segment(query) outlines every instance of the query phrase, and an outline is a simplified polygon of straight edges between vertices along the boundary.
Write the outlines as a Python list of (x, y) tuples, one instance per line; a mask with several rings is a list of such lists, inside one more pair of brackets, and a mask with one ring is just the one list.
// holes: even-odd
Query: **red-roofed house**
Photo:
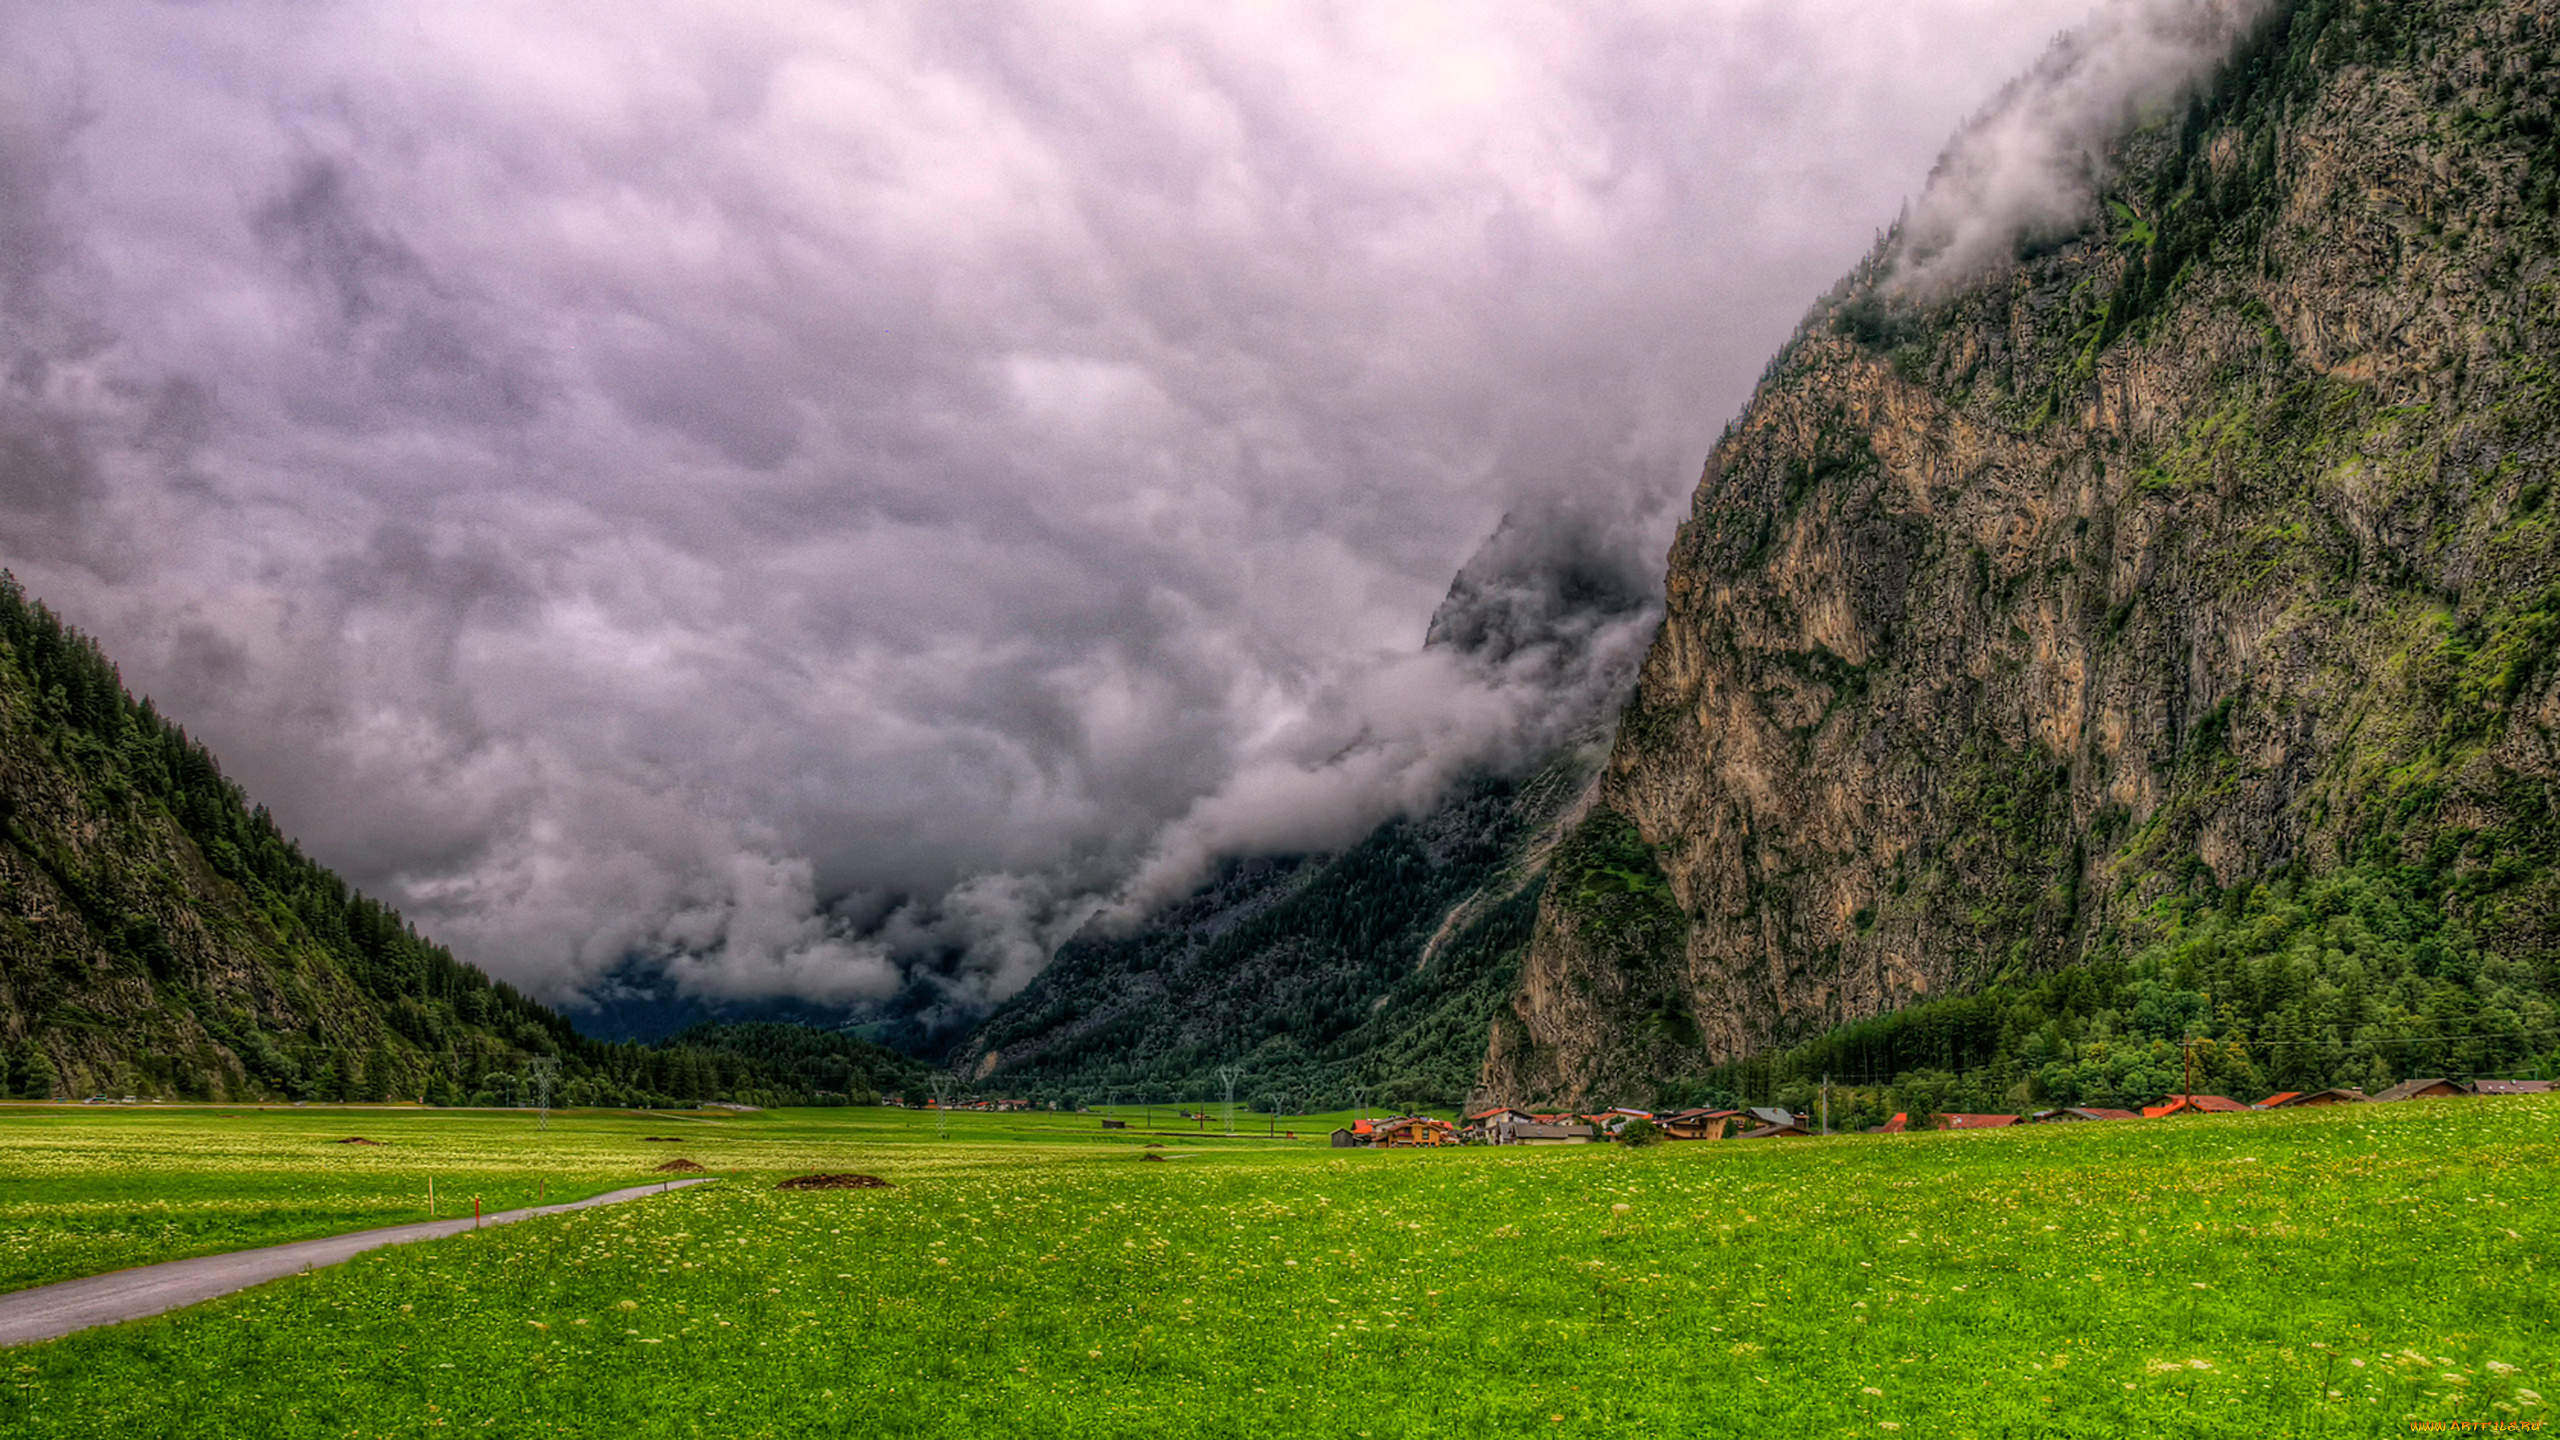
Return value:
[(2169, 1095), (2161, 1105), (2144, 1107), (2143, 1114), (2145, 1118), (2162, 1118), (2175, 1115), (2194, 1113), (2248, 1113), (2252, 1107), (2222, 1096), (2200, 1095)]

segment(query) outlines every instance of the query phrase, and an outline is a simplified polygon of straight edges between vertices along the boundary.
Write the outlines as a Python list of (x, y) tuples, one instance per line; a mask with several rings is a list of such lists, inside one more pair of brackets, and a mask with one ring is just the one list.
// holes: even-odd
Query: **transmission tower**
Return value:
[(932, 1086), (938, 1120), (939, 1138), (947, 1140), (949, 1133), (949, 1118), (952, 1098), (958, 1087), (958, 1077), (949, 1071), (935, 1075)]
[(1220, 1066), (1217, 1072), (1224, 1086), (1225, 1098), (1225, 1115), (1226, 1135), (1234, 1136), (1234, 1095), (1237, 1082), (1243, 1075), (1243, 1067), (1239, 1065)]
[(557, 1057), (536, 1057), (529, 1064), (528, 1071), (536, 1093), (540, 1129), (547, 1130), (554, 1081), (558, 1070)]

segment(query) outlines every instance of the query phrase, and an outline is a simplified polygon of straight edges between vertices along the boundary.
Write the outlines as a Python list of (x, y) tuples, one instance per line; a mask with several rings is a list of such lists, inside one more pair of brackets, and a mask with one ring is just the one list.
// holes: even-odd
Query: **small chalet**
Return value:
[(2472, 1093), (2470, 1085), (2464, 1082), (2443, 1078), (2406, 1080), (2370, 1098), (2377, 1103), (2402, 1101), (2411, 1099), (2460, 1096)]
[(1532, 1122), (1504, 1127), (1500, 1132), (1496, 1143), (1531, 1145), (1585, 1144), (1596, 1141), (1595, 1127), (1581, 1124)]
[(1534, 1113), (1514, 1107), (1493, 1109), (1473, 1114), (1467, 1118), (1472, 1126), (1493, 1130), (1506, 1123), (1514, 1124), (1537, 1123), (1539, 1118)]
[(1935, 1128), (1942, 1130), (1967, 1130), (2006, 1127), (2020, 1123), (2021, 1116), (2010, 1114), (1960, 1114), (1942, 1114), (1935, 1117)]
[(1757, 1127), (1797, 1125), (1799, 1119), (1791, 1112), (1783, 1108), (1773, 1107), (1750, 1107), (1746, 1113)]
[(2287, 1108), (2320, 1107), (2346, 1103), (2364, 1103), (2368, 1098), (2362, 1091), (2351, 1088), (2340, 1087), (2314, 1092), (2280, 1092), (2259, 1102), (2254, 1108), (2261, 1110)]
[(1662, 1116), (1655, 1122), (1669, 1138), (1684, 1140), (1713, 1140), (1726, 1138), (1736, 1120), (1742, 1116), (1740, 1111), (1699, 1107)]
[(1349, 1128), (1337, 1128), (1331, 1133), (1331, 1148), (1354, 1148), (1366, 1142)]
[(1455, 1126), (1449, 1122), (1426, 1116), (1412, 1116), (1386, 1121), (1376, 1128), (1376, 1144), (1388, 1147), (1436, 1146), (1455, 1143)]
[(2030, 1123), (2046, 1123), (2133, 1119), (2142, 1117), (2137, 1111), (2099, 1107), (2067, 1107), (2036, 1112), (2028, 1118)]
[(2473, 1082), (2473, 1093), (2484, 1096), (2552, 1093), (2553, 1082), (2545, 1080), (2496, 1080), (2484, 1079)]
[(1774, 1123), (1764, 1125), (1746, 1132), (1739, 1138), (1748, 1139), (1787, 1138), (1809, 1136), (1811, 1132), (1800, 1122), (1791, 1119), (1782, 1124)]
[(2163, 1104), (2143, 1107), (2142, 1115), (2146, 1118), (2163, 1118), (2176, 1115), (2199, 1113), (2247, 1113), (2252, 1107), (2225, 1097), (2205, 1095), (2173, 1095), (2165, 1097)]

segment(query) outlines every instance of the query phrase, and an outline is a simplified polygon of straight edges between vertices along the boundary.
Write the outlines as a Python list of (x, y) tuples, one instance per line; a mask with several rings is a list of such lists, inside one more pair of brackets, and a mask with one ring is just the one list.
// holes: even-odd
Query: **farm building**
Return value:
[(2545, 1080), (2498, 1080), (2484, 1079), (2473, 1082), (2473, 1093), (2484, 1096), (2534, 1094), (2550, 1093), (2553, 1089), (2553, 1082)]
[(2141, 1118), (2139, 1112), (2128, 1110), (2099, 1107), (2067, 1107), (2036, 1112), (2028, 1118), (2031, 1123), (2046, 1123), (2132, 1119)]
[(2254, 1108), (2262, 1110), (2285, 1108), (2319, 1107), (2347, 1103), (2362, 1103), (2368, 1099), (2360, 1090), (2340, 1087), (2313, 1092), (2283, 1092), (2260, 1101)]
[(1336, 1148), (1353, 1148), (1364, 1143), (1363, 1139), (1348, 1128), (1336, 1128), (1331, 1135), (1331, 1147)]
[(2164, 1098), (2161, 1105), (2144, 1107), (2142, 1113), (2144, 1118), (2163, 1118), (2176, 1115), (2200, 1113), (2245, 1113), (2251, 1111), (2251, 1106), (2221, 1096), (2203, 1095), (2173, 1095)]
[(1766, 1124), (1746, 1132), (1739, 1138), (1753, 1139), (1805, 1137), (1811, 1134), (1802, 1123), (1792, 1119), (1782, 1124)]
[(2443, 1078), (2406, 1080), (2371, 1097), (2372, 1101), (2378, 1103), (2400, 1101), (2419, 1098), (2433, 1098), (2459, 1096), (2471, 1093), (2469, 1083)]
[(1772, 1107), (1751, 1107), (1745, 1112), (1754, 1125), (1762, 1127), (1795, 1125), (1799, 1123), (1798, 1117), (1784, 1108)]

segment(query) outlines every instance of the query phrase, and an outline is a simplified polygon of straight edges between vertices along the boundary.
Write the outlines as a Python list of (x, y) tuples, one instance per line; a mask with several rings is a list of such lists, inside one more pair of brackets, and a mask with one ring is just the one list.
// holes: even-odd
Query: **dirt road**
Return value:
[[(130, 1269), (0, 1295), (0, 1347), (48, 1340), (93, 1326), (151, 1316), (273, 1280), (342, 1262), (366, 1250), (470, 1232), (476, 1222), (469, 1217), (378, 1229)], [(484, 1217), (476, 1223), (484, 1227), (636, 1199), (707, 1181), (697, 1177), (623, 1189), (569, 1203), (523, 1208)]]

